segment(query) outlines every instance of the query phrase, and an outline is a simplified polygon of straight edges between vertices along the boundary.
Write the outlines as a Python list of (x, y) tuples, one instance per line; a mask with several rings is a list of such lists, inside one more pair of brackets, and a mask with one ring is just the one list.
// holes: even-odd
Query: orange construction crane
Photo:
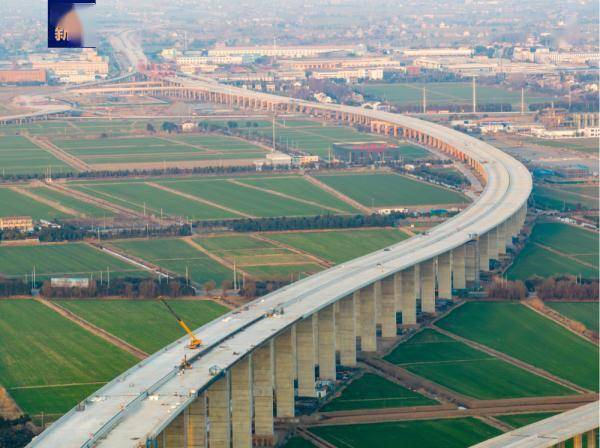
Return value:
[(200, 347), (202, 343), (193, 333), (185, 323), (175, 312), (168, 303), (161, 298), (158, 298), (167, 308), (170, 312), (176, 319), (179, 324), (186, 332), (190, 337), (190, 342), (188, 348), (192, 349), (196, 349)]

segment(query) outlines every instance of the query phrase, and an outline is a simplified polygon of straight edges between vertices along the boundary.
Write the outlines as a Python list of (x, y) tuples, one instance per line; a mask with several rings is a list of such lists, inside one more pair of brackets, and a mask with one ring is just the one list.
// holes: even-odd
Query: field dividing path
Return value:
[(19, 187), (13, 186), (14, 187), (9, 187), (9, 189), (19, 194), (21, 194), (30, 198), (37, 202), (39, 202), (49, 206), (54, 209), (60, 211), (69, 215), (80, 217), (84, 217), (85, 215), (74, 210), (49, 199), (40, 196), (36, 194), (30, 190)]
[(148, 353), (147, 353), (116, 336), (84, 319), (72, 312), (49, 300), (37, 298), (35, 300), (68, 319), (82, 328), (127, 352), (139, 359), (142, 360), (148, 357)]
[[(561, 257), (569, 258), (571, 260), (591, 268), (593, 269), (597, 269), (597, 266), (594, 265), (583, 260), (581, 260), (570, 254), (561, 252), (549, 246), (544, 245), (533, 241), (533, 244), (539, 247), (557, 255)], [(581, 255), (580, 253), (575, 255)], [(592, 255), (594, 254), (589, 254)]]
[(247, 214), (231, 208), (222, 205), (199, 197), (182, 192), (154, 182), (145, 182), (145, 184), (150, 186), (185, 198), (194, 201), (201, 203), (247, 218), (256, 218), (255, 216)]
[[(203, 253), (211, 259), (233, 271), (234, 269), (234, 265), (225, 259), (218, 256), (213, 253), (197, 242), (192, 239), (194, 237), (188, 236), (182, 238), (187, 244), (191, 246), (195, 249)], [(254, 278), (252, 275), (240, 268), (241, 267), (236, 266), (235, 269), (236, 271), (241, 273), (248, 278)]]
[(502, 360), (507, 362), (515, 366), (554, 382), (580, 393), (592, 393), (594, 392), (550, 373), (543, 369), (539, 368), (499, 351), (493, 349), (489, 347), (457, 335), (441, 328), (435, 325), (431, 325), (430, 328), (455, 340)]
[(49, 152), (57, 158), (61, 160), (69, 165), (79, 171), (90, 171), (92, 170), (91, 166), (81, 160), (66, 152), (52, 143), (48, 139), (44, 139), (36, 137), (26, 136), (27, 139), (37, 146)]
[(338, 191), (322, 182), (309, 174), (305, 174), (304, 179), (305, 179), (314, 185), (328, 192), (344, 202), (366, 214), (371, 214), (372, 210), (351, 198)]
[(281, 197), (286, 199), (291, 200), (325, 209), (337, 213), (344, 214), (344, 211), (330, 206), (328, 206), (315, 202), (290, 195), (273, 190), (261, 187), (255, 185), (247, 184), (237, 180), (233, 179), (228, 179), (227, 181), (236, 185), (257, 190), (258, 191), (264, 192)]
[(334, 265), (331, 261), (317, 256), (308, 252), (306, 252), (297, 248), (275, 240), (269, 238), (263, 234), (254, 233), (249, 236), (255, 239), (274, 245), (278, 247), (283, 248), (292, 252), (306, 257), (313, 260), (318, 264), (324, 267), (328, 268)]

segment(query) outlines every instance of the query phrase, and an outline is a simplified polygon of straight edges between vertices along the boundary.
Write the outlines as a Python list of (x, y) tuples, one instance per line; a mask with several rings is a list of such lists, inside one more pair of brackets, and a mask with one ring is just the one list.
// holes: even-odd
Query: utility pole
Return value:
[(426, 114), (427, 109), (427, 105), (426, 90), (425, 86), (423, 86), (422, 91), (422, 110), (423, 114)]
[(472, 111), (475, 115), (476, 111), (476, 105), (477, 101), (476, 92), (476, 80), (474, 75), (472, 78)]

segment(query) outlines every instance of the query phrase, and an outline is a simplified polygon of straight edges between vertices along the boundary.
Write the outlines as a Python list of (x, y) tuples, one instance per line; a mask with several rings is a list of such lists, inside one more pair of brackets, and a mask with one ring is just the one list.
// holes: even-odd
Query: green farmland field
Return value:
[(218, 219), (226, 219), (241, 216), (205, 203), (198, 202), (141, 182), (104, 182), (106, 183), (80, 184), (72, 188), (139, 212), (145, 209), (146, 213), (159, 217), (161, 212), (165, 215), (188, 217), (193, 220)]
[(9, 277), (22, 277), (26, 275), (30, 276), (35, 265), (36, 279), (41, 280), (56, 276), (57, 277), (67, 276), (74, 277), (91, 277), (99, 279), (101, 270), (105, 273), (109, 269), (111, 277), (124, 277), (129, 276), (144, 277), (149, 275), (147, 271), (142, 270), (119, 259), (107, 254), (84, 243), (70, 243), (68, 244), (58, 244), (31, 246), (0, 246), (0, 274)]
[(244, 178), (237, 179), (239, 182), (250, 185), (274, 191), (283, 194), (317, 203), (331, 209), (324, 209), (324, 212), (337, 213), (359, 213), (356, 209), (350, 205), (342, 201), (331, 194), (306, 180), (297, 176), (284, 176), (286, 177), (253, 178), (248, 179)]
[[(32, 300), (0, 300), (0, 360), (0, 382), (18, 402), (25, 412), (34, 413), (43, 412), (60, 413), (66, 411), (91, 392), (135, 363), (136, 359), (132, 356), (100, 338), (95, 336), (46, 307)], [(64, 386), (75, 384), (73, 389)]]
[(534, 184), (533, 194), (536, 206), (542, 208), (560, 210), (558, 211), (569, 210), (575, 210), (579, 207), (590, 209), (598, 209), (598, 191), (597, 187), (571, 186), (552, 186), (545, 184)]
[(115, 214), (111, 211), (80, 200), (58, 191), (43, 187), (34, 187), (29, 190), (36, 195), (41, 197), (58, 203), (63, 206), (90, 217), (110, 217)]
[(556, 415), (556, 413), (548, 412), (543, 413), (532, 413), (524, 414), (502, 415), (496, 416), (497, 419), (512, 426), (512, 427), (517, 428), (535, 423), (536, 422)]
[(111, 245), (127, 253), (145, 260), (184, 277), (187, 269), (190, 279), (200, 284), (213, 280), (219, 286), (222, 280), (232, 280), (232, 272), (203, 253), (180, 239), (168, 238), (162, 239), (119, 241), (111, 243)]
[(554, 139), (548, 140), (550, 139), (529, 138), (527, 141), (543, 146), (568, 149), (580, 152), (592, 154), (597, 154), (600, 148), (599, 147), (598, 138), (588, 138)]
[(182, 161), (237, 158), (262, 158), (266, 152), (264, 148), (236, 138), (217, 135), (184, 135), (171, 137), (128, 137), (89, 139), (55, 139), (54, 144), (73, 155), (90, 164), (135, 163), (173, 161)]
[(438, 404), (437, 402), (390, 381), (380, 376), (366, 372), (363, 376), (353, 381), (347, 388), (342, 391), (341, 395), (321, 408), (321, 412), (325, 412), (360, 409), (368, 409), (411, 406), (430, 405)]
[(543, 369), (557, 376), (592, 390), (598, 390), (598, 347), (583, 339), (557, 324), (518, 303), (502, 302), (470, 302), (456, 309), (436, 324), (441, 328), (485, 345)]
[(466, 197), (456, 192), (396, 174), (345, 174), (321, 175), (315, 176), (321, 181), (333, 188), (366, 206), (384, 207), (389, 206), (407, 206), (431, 204), (456, 204), (469, 202)]
[(562, 302), (546, 301), (545, 305), (557, 311), (561, 314), (569, 318), (580, 322), (586, 326), (590, 330), (597, 332), (599, 331), (599, 322), (600, 310), (598, 302)]
[(397, 229), (368, 229), (364, 230), (340, 230), (321, 232), (309, 232), (270, 233), (266, 235), (269, 239), (281, 242), (335, 263), (340, 263), (369, 253), (407, 239), (408, 235)]
[(299, 274), (304, 276), (320, 271), (321, 266), (308, 256), (294, 252), (284, 247), (280, 247), (270, 242), (258, 239), (248, 235), (228, 235), (221, 237), (197, 238), (193, 239), (212, 253), (232, 264), (236, 264), (238, 268), (256, 278), (263, 280), (286, 280), (293, 278)]
[(0, 216), (6, 216), (21, 215), (30, 216), (35, 219), (39, 219), (52, 220), (69, 216), (62, 212), (35, 200), (25, 195), (7, 188), (0, 188)]
[[(427, 103), (433, 105), (451, 105), (459, 104), (470, 105), (472, 101), (472, 86), (470, 82), (435, 82), (426, 84), (418, 83), (372, 84), (365, 84), (358, 90), (369, 98), (374, 98), (401, 105), (421, 105), (423, 86), (427, 91)], [(520, 106), (521, 94), (520, 90), (511, 91), (501, 87), (479, 86), (477, 88), (477, 100), (479, 104), (492, 103), (510, 103), (515, 108)], [(530, 94), (526, 92), (525, 99), (527, 104), (552, 101), (553, 98)]]
[(538, 275), (544, 277), (563, 274), (581, 274), (585, 277), (592, 278), (598, 278), (598, 233), (565, 224), (553, 222), (536, 224), (526, 246), (519, 254), (507, 272), (509, 278), (525, 279), (534, 275)]
[(426, 448), (464, 448), (500, 434), (500, 431), (474, 418), (462, 418), (458, 419), (410, 421), (332, 426), (319, 426), (310, 428), (311, 432), (340, 448), (396, 448), (400, 446)]
[(399, 345), (394, 351), (385, 357), (386, 360), (408, 370), (416, 375), (421, 376), (464, 395), (479, 399), (498, 399), (546, 395), (550, 396), (571, 394), (575, 392), (564, 387), (537, 376), (478, 350), (472, 348), (447, 336), (430, 329), (425, 329), (417, 334), (408, 341)]
[(258, 217), (291, 216), (309, 216), (322, 214), (324, 209), (320, 206), (303, 203), (292, 199), (284, 198), (269, 193), (238, 185), (223, 179), (215, 180), (186, 180), (169, 182), (168, 180), (157, 182), (168, 187), (221, 205), (246, 214)]
[[(163, 304), (155, 301), (129, 300), (65, 300), (58, 303), (86, 320), (106, 330), (112, 334), (149, 353), (154, 352), (185, 335), (182, 329)], [(169, 300), (169, 304), (191, 329), (199, 327), (225, 313), (228, 309), (214, 302), (194, 300)]]
[[(0, 176), (8, 175), (29, 174), (35, 174), (44, 173), (46, 169), (50, 168), (53, 173), (73, 172), (74, 169), (48, 152), (35, 145), (24, 137), (18, 136), (5, 136), (0, 138)], [(2, 128), (0, 125), (0, 133)]]

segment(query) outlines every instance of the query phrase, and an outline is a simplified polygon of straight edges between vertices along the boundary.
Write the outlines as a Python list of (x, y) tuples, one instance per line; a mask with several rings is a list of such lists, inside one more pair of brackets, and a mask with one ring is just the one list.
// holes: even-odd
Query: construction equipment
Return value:
[(202, 342), (197, 338), (185, 323), (175, 312), (167, 302), (161, 298), (158, 298), (167, 308), (170, 312), (175, 318), (179, 324), (185, 331), (189, 335), (190, 339), (190, 343), (187, 347), (191, 349), (197, 349), (201, 346)]

